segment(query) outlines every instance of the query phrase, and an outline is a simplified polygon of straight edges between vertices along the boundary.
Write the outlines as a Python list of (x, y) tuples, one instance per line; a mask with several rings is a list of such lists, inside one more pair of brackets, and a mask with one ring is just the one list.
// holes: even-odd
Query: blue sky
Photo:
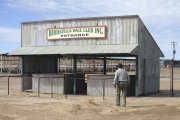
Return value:
[(0, 0), (0, 54), (3, 53), (11, 52), (21, 46), (21, 33), (20, 22), (42, 20), (52, 19), (73, 18), (86, 17), (109, 16), (134, 15), (139, 15), (147, 28), (164, 54), (165, 55), (164, 59), (172, 59), (173, 57), (172, 50), (173, 52), (173, 47), (170, 43), (174, 41), (177, 42), (176, 49), (175, 59), (180, 59), (180, 15), (180, 0), (88, 0), (90, 1), (84, 0)]

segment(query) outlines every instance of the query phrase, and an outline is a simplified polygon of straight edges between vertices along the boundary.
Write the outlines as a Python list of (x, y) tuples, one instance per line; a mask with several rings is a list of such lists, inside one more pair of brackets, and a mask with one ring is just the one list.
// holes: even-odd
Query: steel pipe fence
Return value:
[[(6, 77), (4, 78), (8, 78), (8, 85), (7, 85), (8, 87), (7, 92), (9, 96), (10, 94), (10, 78), (36, 78), (38, 81), (38, 91), (37, 93), (39, 98), (40, 96), (40, 82), (42, 78), (49, 78), (51, 82), (50, 81), (51, 87), (51, 91), (50, 95), (51, 93), (51, 98), (53, 98), (53, 93), (54, 95), (53, 90), (53, 80), (56, 78), (64, 78), (65, 84), (65, 97), (67, 100), (67, 84), (68, 80), (72, 80), (76, 79), (77, 80), (82, 80), (82, 79), (86, 80), (84, 79), (93, 80), (95, 79), (89, 79), (89, 77), (80, 78), (74, 77), (66, 77), (62, 76), (58, 77), (35, 77), (31, 76), (33, 77), (23, 76), (0, 76), (1, 78)], [(105, 81), (110, 80), (112, 81), (114, 78), (102, 78), (104, 79), (99, 80), (103, 82), (103, 87), (101, 88), (103, 92), (102, 93), (102, 99), (104, 102), (105, 98)]]
[(8, 93), (8, 96), (10, 94), (9, 89), (10, 89), (10, 85), (9, 81), (10, 83), (10, 78), (14, 77), (25, 78), (37, 78), (38, 80), (38, 97), (40, 97), (40, 79), (43, 78), (51, 78), (51, 98), (53, 98), (53, 82), (54, 78), (64, 78), (64, 76), (60, 77), (36, 77), (22, 76), (0, 76), (0, 78), (6, 77), (7, 79), (8, 77), (8, 91), (7, 89)]

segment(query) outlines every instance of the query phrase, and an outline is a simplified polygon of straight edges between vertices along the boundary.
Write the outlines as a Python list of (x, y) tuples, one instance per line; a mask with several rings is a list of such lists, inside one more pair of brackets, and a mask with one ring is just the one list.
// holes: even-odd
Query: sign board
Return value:
[(77, 27), (61, 28), (48, 28), (46, 32), (47, 36), (47, 40), (63, 39), (70, 39), (85, 38), (105, 38), (106, 36), (106, 26), (85, 26), (83, 27)]

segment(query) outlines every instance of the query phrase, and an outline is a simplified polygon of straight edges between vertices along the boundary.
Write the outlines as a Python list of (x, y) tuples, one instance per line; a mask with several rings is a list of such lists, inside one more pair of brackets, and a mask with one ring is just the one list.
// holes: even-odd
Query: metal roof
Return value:
[(94, 45), (76, 46), (52, 46), (34, 47), (21, 47), (14, 51), (8, 54), (9, 55), (35, 55), (58, 54), (120, 54), (118, 53), (128, 54), (132, 53), (134, 49), (139, 45), (137, 44), (133, 44), (129, 45), (130, 44), (126, 45)]

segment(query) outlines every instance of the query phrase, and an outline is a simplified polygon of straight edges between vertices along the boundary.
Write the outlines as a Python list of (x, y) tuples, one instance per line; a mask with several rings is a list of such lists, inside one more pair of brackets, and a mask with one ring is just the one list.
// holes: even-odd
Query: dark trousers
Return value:
[(122, 90), (122, 101), (123, 101), (121, 106), (124, 107), (126, 106), (126, 100), (127, 86), (127, 82), (118, 82), (116, 86), (117, 95), (116, 96), (116, 105), (120, 106), (120, 93)]

